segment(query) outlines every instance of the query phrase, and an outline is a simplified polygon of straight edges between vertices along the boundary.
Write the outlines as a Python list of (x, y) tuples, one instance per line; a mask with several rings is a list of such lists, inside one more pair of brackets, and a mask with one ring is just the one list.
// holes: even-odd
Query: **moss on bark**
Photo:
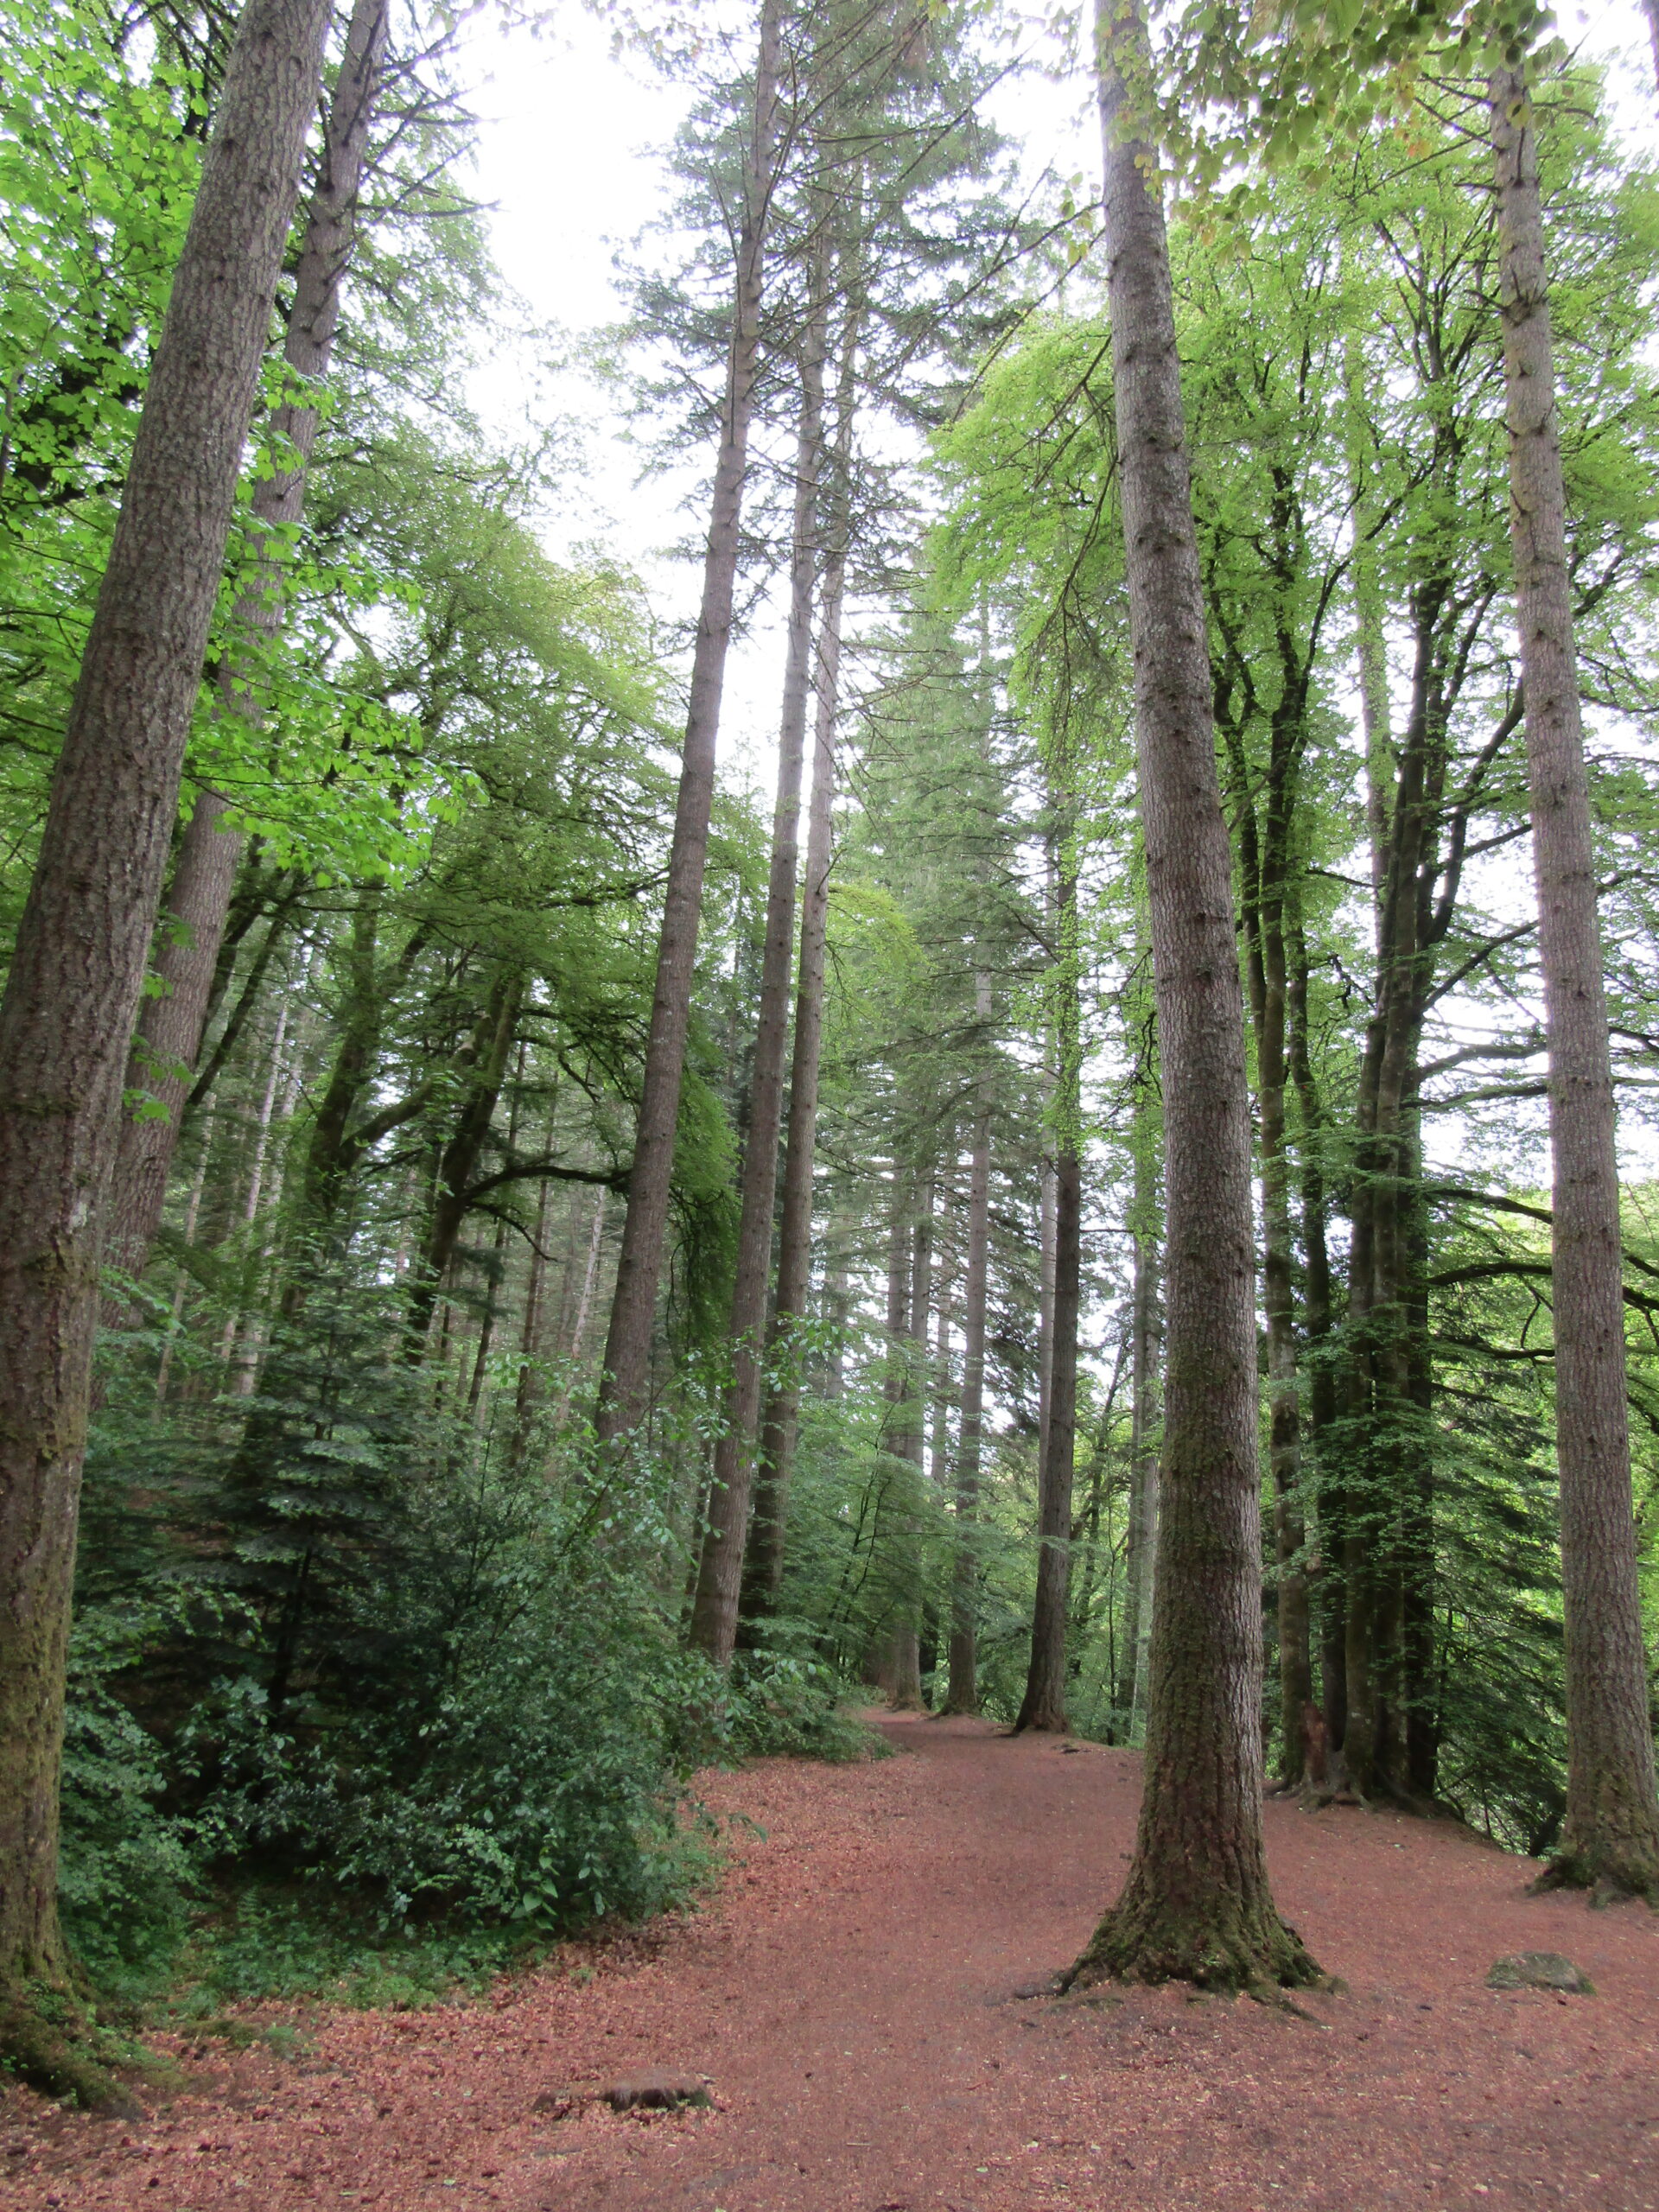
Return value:
[(1154, 1985), (1178, 1980), (1209, 1990), (1234, 1993), (1323, 1986), (1326, 1979), (1294, 1931), (1281, 1922), (1267, 1897), (1253, 1905), (1224, 1890), (1198, 1908), (1182, 1909), (1155, 1895), (1149, 1885), (1132, 1885), (1116, 1905), (1104, 1916), (1086, 1948), (1065, 1976), (1065, 1988), (1086, 1987), (1109, 1980)]
[(140, 2110), (125, 2075), (135, 2076), (152, 2091), (170, 2092), (182, 2087), (182, 2077), (167, 2063), (133, 2041), (101, 2025), (90, 2008), (68, 1989), (51, 1981), (29, 1979), (0, 1992), (0, 2068), (34, 2088), (93, 2113), (131, 2117)]
[(1553, 1857), (1531, 1886), (1535, 1895), (1568, 1888), (1589, 1892), (1592, 1904), (1601, 1904), (1640, 1899), (1659, 1909), (1659, 1862), (1637, 1847), (1601, 1840), (1595, 1847), (1563, 1849)]

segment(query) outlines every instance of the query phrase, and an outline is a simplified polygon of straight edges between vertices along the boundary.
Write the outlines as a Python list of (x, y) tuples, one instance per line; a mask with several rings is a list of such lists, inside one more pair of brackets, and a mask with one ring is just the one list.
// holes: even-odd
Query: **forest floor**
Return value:
[[(184, 2050), (191, 2090), (135, 2121), (86, 2119), (0, 2089), (0, 2198), (8, 2207), (264, 2212), (353, 2202), (401, 2212), (486, 2205), (520, 2212), (1178, 2212), (1546, 2206), (1659, 2212), (1659, 1919), (1641, 1907), (1592, 1912), (1580, 1898), (1527, 1897), (1528, 1866), (1450, 1825), (1270, 1802), (1268, 1850), (1280, 1906), (1348, 1993), (1308, 2000), (1309, 2018), (1177, 1990), (1123, 1992), (1085, 2003), (1019, 1993), (1077, 1955), (1128, 1855), (1139, 1788), (1135, 1755), (922, 1718), (880, 1723), (897, 1758), (841, 1768), (778, 1761), (706, 1779), (708, 1802), (736, 1821), (725, 1878), (702, 1908), (630, 1936), (579, 1946), (479, 2001), (411, 2015), (289, 2009), (308, 2046), (298, 2061), (260, 2047), (205, 2059)], [(704, 2076), (712, 2109), (619, 2117), (594, 2094), (647, 2068)], [(1560, 1951), (1593, 1977), (1594, 1996), (1489, 1991), (1485, 1974), (1502, 1954)]]

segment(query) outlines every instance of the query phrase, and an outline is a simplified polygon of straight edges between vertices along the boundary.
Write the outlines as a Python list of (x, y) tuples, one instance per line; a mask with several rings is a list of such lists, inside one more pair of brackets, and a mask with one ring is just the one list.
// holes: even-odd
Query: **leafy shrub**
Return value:
[(98, 1989), (129, 2000), (151, 1993), (165, 1976), (183, 1941), (199, 1887), (194, 1855), (183, 1826), (157, 1805), (168, 1782), (162, 1748), (118, 1699), (111, 1686), (170, 1624), (156, 1606), (109, 1605), (84, 1609), (76, 1619), (70, 1647), (61, 1811), (60, 1904), (66, 1936)]
[(887, 1754), (885, 1740), (845, 1709), (849, 1688), (824, 1663), (788, 1649), (772, 1649), (739, 1655), (734, 1663), (728, 1693), (732, 1748), (744, 1757), (793, 1757), (844, 1764)]

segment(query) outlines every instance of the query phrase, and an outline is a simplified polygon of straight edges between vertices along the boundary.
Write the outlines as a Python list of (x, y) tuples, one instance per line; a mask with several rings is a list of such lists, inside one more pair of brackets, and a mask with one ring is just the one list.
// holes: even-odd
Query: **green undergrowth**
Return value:
[(175, 1977), (158, 2009), (168, 2019), (204, 2033), (227, 2032), (237, 2040), (235, 2023), (220, 2023), (226, 2007), (309, 2000), (364, 2009), (419, 2010), (484, 1989), (502, 1974), (533, 1965), (551, 1948), (550, 1937), (521, 1929), (444, 1926), (390, 1928), (359, 1903), (316, 1897), (283, 1885), (254, 1883), (241, 1887), (194, 1929), (175, 1963)]
[(782, 1639), (766, 1650), (739, 1655), (734, 1663), (726, 1700), (730, 1749), (744, 1758), (788, 1757), (840, 1764), (890, 1756), (887, 1740), (850, 1711), (846, 1689), (830, 1668), (792, 1649)]

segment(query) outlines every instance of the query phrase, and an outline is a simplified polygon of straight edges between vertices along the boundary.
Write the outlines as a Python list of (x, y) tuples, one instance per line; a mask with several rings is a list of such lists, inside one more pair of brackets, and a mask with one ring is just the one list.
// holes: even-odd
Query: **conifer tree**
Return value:
[(1165, 1109), (1167, 1321), (1160, 1535), (1150, 1648), (1146, 1787), (1135, 1850), (1125, 1885), (1070, 1978), (1180, 1979), (1231, 1987), (1311, 1980), (1317, 1971), (1273, 1905), (1261, 1833), (1261, 1667), (1252, 1198), (1242, 995), (1234, 947), (1230, 858), (1217, 776), (1205, 608), (1198, 562), (1158, 155), (1144, 119), (1153, 111), (1150, 42), (1137, 7), (1102, 0), (1096, 27), (1106, 173), (1106, 252), (1135, 697), (1135, 721)]
[(0, 1290), (4, 1443), (0, 1451), (0, 2019), (5, 2056), (30, 2078), (91, 2101), (108, 2094), (108, 2078), (52, 2028), (31, 1992), (65, 1993), (68, 1979), (55, 1897), (65, 1659), (89, 1397), (101, 1233), (118, 1133), (122, 1079), (175, 813), (181, 768), (283, 248), (296, 204), (304, 139), (316, 106), (327, 10), (323, 0), (251, 0), (240, 20), (143, 406), (114, 541), (99, 592), (48, 817), (0, 1009), (7, 1096), (0, 1109), (0, 1211), (8, 1224)]

